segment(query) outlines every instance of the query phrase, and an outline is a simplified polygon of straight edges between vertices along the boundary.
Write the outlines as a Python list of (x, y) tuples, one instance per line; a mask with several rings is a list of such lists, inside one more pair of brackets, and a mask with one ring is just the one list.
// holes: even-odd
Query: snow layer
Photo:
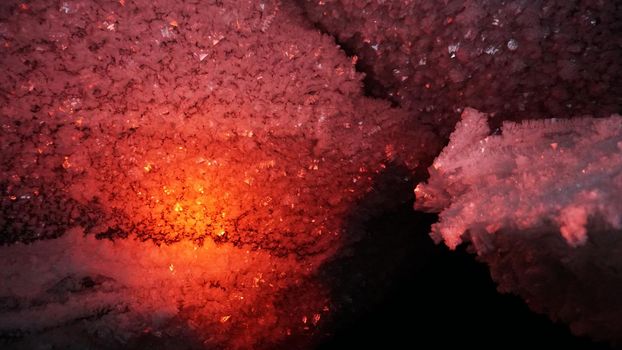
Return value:
[[(157, 247), (151, 243), (134, 240), (100, 241), (91, 236), (84, 236), (80, 230), (73, 230), (58, 239), (0, 248), (0, 278), (3, 282), (0, 286), (0, 333), (5, 337), (11, 334), (30, 335), (19, 346), (42, 349), (48, 346), (79, 349), (89, 342), (99, 344), (99, 348), (115, 348), (140, 334), (149, 333), (160, 337), (164, 335), (177, 335), (184, 329), (206, 345), (227, 343), (229, 347), (243, 346), (244, 341), (254, 341), (286, 330), (274, 329), (276, 316), (270, 308), (273, 299), (289, 286), (287, 276), (303, 276), (302, 266), (293, 259), (276, 259), (266, 252), (254, 252), (234, 247), (230, 244), (218, 245), (210, 242), (200, 247), (189, 241)], [(246, 335), (230, 338), (247, 322), (251, 322), (255, 316), (262, 319), (262, 324), (245, 330)], [(251, 290), (268, 289), (269, 293), (256, 293)], [(62, 332), (72, 333), (69, 338), (59, 337)]]
[(430, 168), (430, 180), (416, 187), (416, 208), (440, 213), (439, 222), (432, 227), (432, 237), (453, 249), (465, 239), (471, 242), (480, 256), (489, 263), (501, 289), (521, 293), (533, 308), (569, 322), (575, 331), (606, 339), (620, 339), (622, 310), (616, 296), (621, 287), (622, 215), (622, 118), (618, 115), (599, 119), (589, 118), (533, 120), (520, 123), (505, 122), (499, 134), (491, 135), (486, 115), (468, 107), (464, 112), (448, 144)]

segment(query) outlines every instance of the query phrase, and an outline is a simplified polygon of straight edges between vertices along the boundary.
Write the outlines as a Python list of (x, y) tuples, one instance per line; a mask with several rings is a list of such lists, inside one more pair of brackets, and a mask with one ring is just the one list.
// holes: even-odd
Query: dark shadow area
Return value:
[(348, 57), (352, 58), (356, 57), (356, 62), (355, 67), (356, 71), (364, 74), (363, 83), (363, 87), (364, 96), (374, 98), (384, 99), (390, 102), (394, 108), (399, 106), (399, 101), (393, 98), (387, 94), (388, 89), (380, 83), (376, 76), (372, 64), (373, 60), (368, 59), (368, 56), (375, 54), (370, 48), (358, 49), (357, 46), (361, 39), (358, 33), (356, 37), (346, 41), (340, 40), (338, 36), (331, 32), (320, 22), (311, 20), (302, 0), (296, 0), (296, 5), (300, 8), (308, 22), (308, 24), (323, 34), (332, 37), (335, 42), (344, 52)]
[(205, 348), (204, 343), (200, 341), (200, 337), (196, 336), (193, 331), (185, 327), (178, 327), (178, 332), (175, 334), (158, 334), (149, 333), (132, 340), (129, 344), (125, 345), (124, 348), (130, 350), (144, 350), (142, 349), (159, 350), (173, 349), (180, 350), (199, 350)]
[[(404, 169), (392, 165), (375, 179), (376, 188), (380, 189), (363, 198), (353, 212), (350, 228), (352, 242), (344, 253), (324, 266), (319, 277), (332, 287), (331, 319), (317, 336), (317, 349), (375, 348), (407, 348), (418, 345), (475, 347), (507, 345), (520, 346), (553, 345), (568, 349), (608, 349), (606, 345), (593, 343), (589, 339), (574, 337), (564, 325), (554, 324), (545, 316), (532, 313), (519, 297), (499, 294), (486, 266), (478, 261), (462, 247), (452, 252), (442, 245), (435, 245), (428, 235), (431, 224), (438, 218), (434, 215), (417, 212), (412, 210), (414, 181), (404, 181), (401, 175)], [(402, 203), (395, 207), (381, 207), (387, 211), (376, 210), (376, 215), (365, 220), (365, 214), (380, 203), (380, 196), (387, 203)], [(383, 192), (382, 188), (394, 191)]]

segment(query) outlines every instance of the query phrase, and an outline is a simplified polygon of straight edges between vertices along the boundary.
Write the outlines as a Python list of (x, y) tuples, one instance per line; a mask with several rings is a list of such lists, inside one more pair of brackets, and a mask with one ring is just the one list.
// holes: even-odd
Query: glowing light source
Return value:
[(71, 167), (71, 162), (70, 164), (69, 157), (67, 156), (65, 156), (63, 161), (62, 166), (65, 169), (67, 169)]
[(183, 210), (183, 208), (180, 203), (175, 203), (174, 207), (174, 211), (178, 212), (182, 212)]

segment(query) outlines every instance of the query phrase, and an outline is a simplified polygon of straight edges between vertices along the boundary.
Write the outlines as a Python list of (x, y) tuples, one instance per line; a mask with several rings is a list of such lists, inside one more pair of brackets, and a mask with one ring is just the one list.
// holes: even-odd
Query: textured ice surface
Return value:
[[(209, 237), (272, 250), (276, 254), (322, 252), (339, 238), (340, 218), (355, 198), (371, 190), (371, 177), (383, 169), (384, 163), (397, 162), (413, 170), (420, 159), (403, 150), (414, 147), (434, 151), (433, 141), (426, 129), (408, 127), (408, 115), (383, 102), (362, 97), (361, 78), (350, 60), (336, 48), (332, 39), (304, 26), (300, 11), (290, 6), (279, 7), (277, 2), (208, 3), (198, 7), (194, 2), (163, 1), (158, 7), (167, 9), (164, 15), (148, 1), (108, 2), (101, 6), (89, 1), (68, 2), (60, 5), (36, 0), (22, 7), (18, 2), (2, 2), (0, 16), (3, 44), (0, 63), (7, 71), (0, 81), (2, 126), (0, 138), (4, 149), (0, 155), (0, 223), (3, 243), (54, 237), (77, 225), (92, 233), (112, 237), (132, 232), (147, 240), (173, 242), (188, 237), (199, 241)], [(276, 16), (269, 26), (261, 21)]]
[(501, 289), (520, 293), (533, 308), (570, 323), (575, 331), (606, 339), (620, 339), (622, 309), (617, 295), (622, 285), (622, 219), (622, 117), (616, 115), (606, 118), (547, 119), (504, 123), (500, 134), (491, 135), (486, 115), (468, 107), (464, 112), (448, 144), (430, 168), (430, 180), (416, 187), (416, 208), (440, 213), (439, 222), (433, 226), (432, 236), (438, 241), (442, 240), (452, 249), (466, 239), (471, 242), (480, 256), (489, 263)]
[(442, 135), (448, 136), (464, 105), (495, 112), (495, 119), (573, 116), (586, 114), (602, 116), (621, 112), (619, 97), (622, 93), (622, 54), (618, 34), (622, 29), (622, 3), (615, 1), (567, 0), (531, 1), (447, 0), (443, 1), (416, 0), (402, 1), (367, 0), (305, 0), (304, 4), (310, 17), (358, 56), (360, 69), (369, 74), (370, 90), (375, 94), (386, 97), (414, 113), (416, 117), (438, 126)]
[(561, 235), (572, 247), (586, 243), (588, 218), (618, 231), (622, 228), (622, 202), (618, 199), (622, 193), (622, 117), (616, 115), (609, 118), (597, 119), (591, 118), (534, 120), (520, 123), (505, 122), (499, 135), (490, 135), (486, 115), (470, 108), (465, 110), (449, 143), (433, 163), (430, 182), (416, 187), (418, 208), (442, 211), (439, 223), (433, 226), (435, 238), (444, 240), (449, 247), (453, 248), (460, 243), (462, 234), (469, 229), (472, 239), (486, 241), (486, 236), (497, 232), (500, 228), (527, 229), (546, 224), (557, 226)]

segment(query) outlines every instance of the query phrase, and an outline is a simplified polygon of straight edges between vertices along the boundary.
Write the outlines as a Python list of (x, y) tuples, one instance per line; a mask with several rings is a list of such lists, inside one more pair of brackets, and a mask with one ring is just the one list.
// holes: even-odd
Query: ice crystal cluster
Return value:
[(499, 132), (493, 133), (487, 123), (487, 114), (466, 108), (448, 144), (430, 168), (430, 180), (416, 187), (417, 208), (440, 213), (440, 221), (432, 227), (432, 237), (453, 249), (463, 241), (469, 241), (483, 260), (490, 264), (493, 275), (503, 290), (517, 292), (525, 298), (532, 308), (568, 322), (577, 333), (588, 333), (598, 338), (619, 339), (622, 332), (620, 318), (622, 308), (616, 296), (622, 282), (620, 253), (622, 249), (622, 117), (614, 114), (608, 118), (589, 118), (532, 120), (519, 123), (505, 122)]

